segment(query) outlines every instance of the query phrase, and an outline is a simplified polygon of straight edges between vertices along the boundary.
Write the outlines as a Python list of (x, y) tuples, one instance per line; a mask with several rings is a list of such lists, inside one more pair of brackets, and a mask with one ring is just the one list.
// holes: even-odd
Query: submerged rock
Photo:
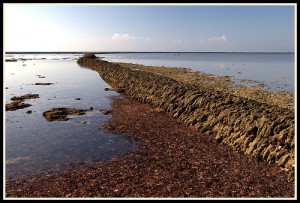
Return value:
[(10, 99), (14, 102), (12, 102), (5, 105), (6, 112), (7, 111), (14, 111), (20, 109), (26, 108), (32, 105), (30, 104), (22, 103), (27, 99), (32, 99), (39, 98), (39, 94), (24, 94), (26, 95), (19, 96), (15, 96)]
[(112, 88), (104, 88), (104, 91), (116, 91)]
[(106, 109), (101, 109), (98, 111), (104, 114), (104, 115), (108, 115), (112, 113), (112, 110)]
[(24, 103), (20, 101), (15, 101), (10, 103), (9, 103), (5, 105), (6, 112), (7, 111), (14, 111), (20, 109), (26, 108), (33, 105), (25, 103)]
[(13, 101), (24, 101), (26, 99), (32, 99), (39, 98), (39, 94), (29, 94), (31, 93), (20, 96), (15, 96), (10, 99)]
[(70, 119), (66, 117), (69, 115), (84, 115), (86, 111), (88, 111), (87, 109), (83, 109), (67, 108), (52, 108), (51, 110), (43, 112), (43, 116), (45, 117), (47, 121), (51, 122), (54, 121), (66, 121)]

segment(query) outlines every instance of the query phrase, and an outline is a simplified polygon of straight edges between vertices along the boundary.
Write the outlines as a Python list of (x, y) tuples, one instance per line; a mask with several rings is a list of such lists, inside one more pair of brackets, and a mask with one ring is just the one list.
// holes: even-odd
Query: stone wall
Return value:
[(97, 71), (106, 82), (118, 91), (130, 96), (141, 102), (147, 103), (154, 107), (159, 107), (181, 122), (187, 125), (194, 126), (201, 132), (209, 132), (219, 143), (226, 144), (252, 157), (272, 163), (276, 163), (280, 167), (287, 172), (289, 181), (294, 179), (295, 150), (295, 131), (294, 112), (286, 109), (233, 95), (215, 90), (203, 88), (204, 89), (194, 87), (157, 74), (126, 68), (116, 64), (87, 56), (79, 59), (77, 64)]

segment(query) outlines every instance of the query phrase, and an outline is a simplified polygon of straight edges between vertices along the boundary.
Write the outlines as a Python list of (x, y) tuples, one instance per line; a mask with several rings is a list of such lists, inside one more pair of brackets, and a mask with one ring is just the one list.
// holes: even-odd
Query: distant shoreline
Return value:
[(101, 54), (117, 54), (136, 53), (222, 53), (222, 54), (226, 53), (245, 54), (295, 54), (295, 52), (162, 52), (156, 51), (158, 52), (154, 52), (140, 51), (142, 52), (134, 51), (105, 51), (97, 52), (89, 51), (71, 52), (47, 52), (37, 51), (31, 52), (27, 51), (21, 52), (12, 51), (8, 51), (4, 53), (7, 54), (84, 54), (88, 53)]

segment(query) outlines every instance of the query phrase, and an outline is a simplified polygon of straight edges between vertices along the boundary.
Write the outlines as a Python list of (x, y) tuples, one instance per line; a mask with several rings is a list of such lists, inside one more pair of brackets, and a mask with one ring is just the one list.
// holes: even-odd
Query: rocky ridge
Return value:
[(181, 122), (189, 126), (194, 126), (201, 132), (205, 132), (209, 131), (218, 143), (230, 145), (235, 150), (242, 151), (245, 155), (277, 165), (287, 172), (289, 181), (294, 181), (295, 159), (295, 132), (294, 111), (282, 107), (235, 95), (225, 91), (221, 91), (211, 86), (200, 85), (196, 86), (151, 72), (143, 71), (122, 66), (118, 64), (111, 63), (89, 55), (78, 59), (77, 63), (81, 65), (97, 71), (103, 79), (115, 89), (141, 102), (146, 103), (154, 107), (159, 107)]

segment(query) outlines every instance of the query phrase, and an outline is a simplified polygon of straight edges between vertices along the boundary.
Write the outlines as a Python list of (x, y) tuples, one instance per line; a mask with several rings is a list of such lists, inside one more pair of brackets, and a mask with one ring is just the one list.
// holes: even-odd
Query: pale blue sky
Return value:
[(295, 48), (295, 5), (239, 5), (211, 6), (200, 4), (191, 6), (185, 5), (110, 5), (99, 4), (95, 5), (84, 4), (78, 5), (62, 4), (5, 4), (4, 5), (4, 51), (168, 51), (239, 52), (293, 52)]

